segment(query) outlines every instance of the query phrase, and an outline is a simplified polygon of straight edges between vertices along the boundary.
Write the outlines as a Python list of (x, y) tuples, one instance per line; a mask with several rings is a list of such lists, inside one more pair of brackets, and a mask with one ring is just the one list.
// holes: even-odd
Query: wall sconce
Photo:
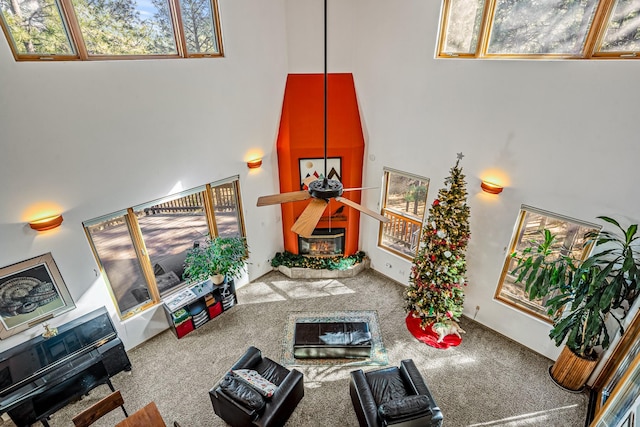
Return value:
[(247, 164), (248, 168), (251, 169), (255, 169), (261, 167), (262, 163), (262, 159), (260, 158), (256, 159), (253, 159), (248, 161)]
[(50, 230), (55, 228), (59, 226), (63, 221), (62, 215), (54, 215), (56, 216), (47, 217), (42, 219), (31, 221), (29, 222), (29, 226), (33, 229), (37, 231), (41, 231)]
[(481, 183), (481, 187), (484, 192), (491, 194), (495, 194), (495, 195), (499, 194), (503, 191), (503, 187), (497, 184), (486, 181), (483, 180)]

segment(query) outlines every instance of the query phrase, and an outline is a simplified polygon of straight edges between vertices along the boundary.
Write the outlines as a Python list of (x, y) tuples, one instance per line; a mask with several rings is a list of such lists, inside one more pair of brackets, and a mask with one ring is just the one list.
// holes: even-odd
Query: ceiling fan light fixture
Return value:
[(309, 188), (309, 192), (312, 197), (326, 200), (332, 198), (342, 195), (343, 191), (343, 186), (341, 182), (337, 180), (324, 178), (312, 181), (308, 186)]

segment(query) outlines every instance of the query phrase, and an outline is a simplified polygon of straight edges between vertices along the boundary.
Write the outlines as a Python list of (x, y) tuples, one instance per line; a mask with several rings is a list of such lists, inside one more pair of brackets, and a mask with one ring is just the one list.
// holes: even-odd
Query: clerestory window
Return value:
[(244, 223), (241, 205), (238, 176), (198, 187), (84, 222), (85, 231), (106, 283), (121, 317), (126, 318), (150, 307), (166, 295), (184, 286), (184, 263), (187, 251), (210, 236), (232, 237), (236, 236), (245, 237)]
[(0, 23), (16, 60), (74, 60), (215, 57), (223, 55), (217, 0), (0, 0)]
[(546, 0), (541, 2), (534, 0), (443, 0), (438, 57), (443, 58), (459, 57), (466, 58), (493, 58), (560, 59), (633, 58), (640, 57), (640, 0)]

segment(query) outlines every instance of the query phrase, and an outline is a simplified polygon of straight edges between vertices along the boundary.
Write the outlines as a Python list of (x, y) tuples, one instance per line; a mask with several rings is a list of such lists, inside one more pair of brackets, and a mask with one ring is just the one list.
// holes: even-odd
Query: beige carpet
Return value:
[[(405, 328), (402, 286), (368, 269), (357, 277), (334, 280), (292, 280), (277, 272), (272, 272), (238, 290), (238, 305), (178, 341), (168, 330), (129, 352), (133, 367), (132, 372), (119, 374), (113, 378), (114, 385), (122, 391), (128, 411), (132, 412), (154, 400), (169, 426), (177, 421), (184, 427), (225, 426), (213, 411), (208, 392), (249, 345), (254, 345), (276, 361), (281, 355), (285, 322), (290, 311), (376, 310), (378, 314), (383, 341), (391, 365), (397, 365), (401, 359), (412, 358), (423, 375), (444, 415), (446, 427), (479, 426), (510, 426), (583, 427), (588, 396), (565, 392), (553, 384), (546, 374), (550, 361), (466, 318), (460, 324), (467, 331), (460, 346), (446, 350), (433, 349), (417, 341)], [(304, 373), (305, 395), (286, 426), (358, 426), (350, 400), (348, 384), (350, 368), (335, 366), (303, 366), (295, 368)], [(72, 426), (71, 417), (109, 392), (108, 386), (100, 386), (82, 400), (54, 414), (49, 422), (52, 427)], [(98, 422), (95, 426), (112, 426), (123, 417), (121, 412), (113, 412)], [(364, 371), (380, 368), (373, 366), (363, 366)]]

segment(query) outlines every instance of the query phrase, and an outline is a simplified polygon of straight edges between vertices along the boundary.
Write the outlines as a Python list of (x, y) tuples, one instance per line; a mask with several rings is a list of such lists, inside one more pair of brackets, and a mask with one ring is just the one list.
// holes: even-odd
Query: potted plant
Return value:
[(595, 252), (584, 261), (578, 262), (569, 257), (550, 258), (552, 245), (555, 238), (549, 230), (544, 230), (545, 241), (534, 248), (525, 249), (521, 255), (511, 254), (518, 261), (512, 274), (517, 274), (516, 282), (524, 283), (526, 293), (531, 300), (544, 296), (551, 296), (543, 303), (554, 323), (549, 335), (558, 347), (565, 341), (565, 347), (550, 370), (551, 378), (564, 388), (574, 391), (580, 390), (586, 383), (598, 361), (598, 350), (605, 351), (611, 344), (610, 330), (624, 334), (622, 321), (640, 292), (640, 260), (635, 249), (638, 225), (634, 224), (624, 230), (616, 220), (603, 215), (598, 218), (616, 227), (621, 233), (605, 231), (586, 235), (595, 245)]
[(185, 268), (183, 277), (190, 282), (202, 281), (211, 278), (214, 284), (218, 285), (230, 279), (238, 278), (246, 268), (246, 261), (249, 253), (245, 238), (237, 237), (218, 237), (208, 240), (203, 244), (196, 246), (188, 251), (185, 260)]

